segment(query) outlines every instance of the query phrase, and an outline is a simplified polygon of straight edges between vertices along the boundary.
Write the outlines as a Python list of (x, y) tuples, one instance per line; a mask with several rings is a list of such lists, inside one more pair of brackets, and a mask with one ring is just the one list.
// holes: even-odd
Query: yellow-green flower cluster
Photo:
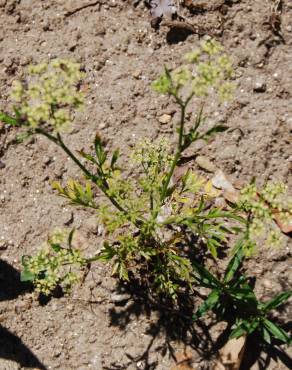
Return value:
[(63, 242), (63, 235), (56, 233), (52, 237), (39, 253), (32, 257), (28, 257), (25, 259), (24, 268), (32, 277), (32, 281), (36, 288), (36, 290), (46, 295), (51, 294), (58, 285), (66, 292), (70, 290), (72, 286), (79, 281), (79, 277), (76, 271), (76, 267), (82, 266), (86, 263), (86, 259), (81, 256), (80, 250), (76, 249), (62, 247), (60, 243)]
[(276, 209), (279, 211), (281, 211), (286, 207), (287, 203), (287, 197), (286, 193), (287, 191), (287, 187), (285, 184), (281, 183), (267, 183), (263, 190), (262, 189), (261, 194), (263, 198), (271, 207), (271, 208)]
[(211, 89), (218, 93), (221, 100), (228, 100), (231, 96), (234, 89), (233, 84), (228, 81), (233, 75), (232, 63), (227, 55), (223, 53), (223, 48), (220, 43), (214, 40), (209, 40), (202, 43), (199, 49), (185, 55), (185, 59), (189, 64), (180, 67), (171, 72), (167, 71), (158, 78), (152, 85), (153, 89), (158, 92), (164, 94), (168, 93), (175, 96), (178, 96), (179, 90), (183, 87), (187, 87), (193, 95), (200, 97), (208, 95)]
[[(150, 193), (154, 203), (158, 202), (160, 196), (160, 192), (166, 174), (170, 167), (173, 157), (170, 148), (170, 143), (166, 139), (162, 138), (154, 142), (148, 139), (138, 142), (132, 154), (132, 159), (133, 163), (138, 165), (142, 169), (142, 174), (138, 178), (138, 185), (142, 190), (142, 194), (140, 194), (140, 200), (141, 202), (145, 196), (145, 203), (147, 205)], [(139, 207), (139, 199), (137, 204)]]
[(17, 103), (16, 109), (31, 128), (35, 128), (45, 126), (57, 131), (67, 126), (73, 120), (73, 110), (82, 106), (84, 100), (83, 95), (78, 89), (78, 84), (84, 75), (80, 70), (80, 64), (63, 59), (55, 59), (48, 63), (43, 63), (29, 67), (29, 75), (26, 82), (14, 81), (11, 94), (12, 99)]
[(262, 189), (258, 189), (254, 183), (247, 186), (241, 191), (240, 203), (240, 207), (250, 214), (250, 223), (249, 230), (250, 238), (255, 240), (263, 245), (270, 246), (278, 246), (282, 240), (282, 236), (280, 230), (275, 227), (274, 218), (274, 212), (280, 212), (284, 219), (285, 215), (291, 214), (292, 208), (287, 197), (287, 187), (282, 183), (274, 183), (268, 182)]
[(162, 138), (154, 142), (149, 139), (145, 139), (137, 143), (132, 154), (132, 158), (133, 163), (142, 166), (143, 170), (147, 172), (147, 174), (153, 174), (152, 172), (157, 170), (157, 165), (159, 172), (164, 172), (168, 167), (172, 161), (173, 157), (170, 153), (170, 143), (164, 138)]

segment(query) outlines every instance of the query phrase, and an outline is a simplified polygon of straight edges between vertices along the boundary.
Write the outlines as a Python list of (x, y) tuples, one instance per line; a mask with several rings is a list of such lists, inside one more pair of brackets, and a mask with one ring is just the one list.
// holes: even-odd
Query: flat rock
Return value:
[(172, 116), (168, 114), (164, 114), (162, 115), (158, 118), (158, 119), (161, 124), (166, 124), (170, 122), (172, 118)]
[(197, 156), (196, 158), (196, 162), (200, 168), (207, 171), (208, 172), (214, 173), (216, 170), (216, 166), (205, 156)]
[(226, 177), (222, 170), (218, 170), (215, 174), (211, 181), (212, 181), (212, 184), (215, 188), (224, 190), (225, 191), (234, 192), (235, 190), (233, 186)]

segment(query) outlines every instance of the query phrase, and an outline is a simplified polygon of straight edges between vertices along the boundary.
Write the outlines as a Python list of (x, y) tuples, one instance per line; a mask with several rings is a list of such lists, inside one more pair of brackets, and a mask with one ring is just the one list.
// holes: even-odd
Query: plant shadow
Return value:
[[(179, 296), (176, 304), (165, 298), (155, 299), (147, 294), (147, 289), (138, 283), (134, 284), (130, 284), (120, 283), (117, 287), (117, 293), (127, 294), (131, 294), (131, 299), (126, 302), (122, 302), (116, 303), (114, 307), (109, 310), (110, 321), (110, 325), (118, 327), (122, 330), (126, 330), (128, 324), (142, 316), (149, 318), (149, 324), (145, 331), (145, 334), (152, 336), (144, 351), (135, 358), (127, 355), (131, 365), (140, 362), (144, 365), (140, 369), (147, 370), (153, 370), (157, 368), (158, 363), (152, 360), (150, 355), (153, 349), (156, 339), (163, 337), (165, 342), (159, 347), (155, 346), (155, 351), (159, 351), (164, 356), (167, 354), (176, 361), (176, 352), (172, 344), (174, 341), (182, 343), (184, 347), (191, 348), (202, 363), (210, 365), (217, 357), (219, 350), (227, 343), (235, 318), (231, 316), (225, 318), (227, 322), (220, 328), (221, 333), (214, 338), (214, 333), (218, 333), (218, 321), (213, 317), (206, 321), (197, 320), (195, 323), (192, 318), (194, 313), (198, 307), (198, 303), (195, 299), (195, 296), (199, 296), (198, 292), (189, 292)], [(281, 363), (288, 368), (292, 368), (291, 358), (280, 346), (280, 341), (272, 341), (271, 345), (265, 345), (260, 337), (256, 335), (252, 335), (247, 339), (245, 354), (240, 370), (247, 370), (257, 363), (260, 370), (267, 369), (272, 360)], [(106, 370), (117, 370), (122, 368), (117, 364), (105, 369)], [(292, 322), (282, 326), (285, 330), (289, 332)], [(155, 319), (151, 316), (155, 311)]]
[(194, 32), (188, 29), (186, 29), (178, 27), (172, 27), (167, 33), (166, 37), (167, 43), (171, 45), (174, 44), (185, 41), (188, 37), (194, 33)]
[[(17, 362), (21, 367), (32, 368), (43, 370), (47, 369), (46, 368), (23, 342), (19, 337), (12, 333), (6, 328), (0, 325), (0, 358)], [(6, 262), (0, 259), (0, 301), (7, 301), (15, 299), (26, 292), (31, 290), (31, 284), (21, 283), (20, 280), (20, 273)]]
[(32, 285), (28, 283), (22, 283), (20, 280), (20, 273), (16, 270), (10, 265), (6, 262), (0, 259), (0, 302), (5, 301), (12, 300), (32, 289)]
[(15, 335), (5, 328), (0, 326), (0, 358), (10, 360), (18, 363), (21, 367), (38, 369), (42, 370), (46, 370), (46, 368), (30, 350), (23, 343), (20, 338)]
[[(155, 361), (151, 360), (151, 350), (157, 339), (162, 336), (166, 339), (159, 347), (155, 346), (155, 352), (159, 351), (164, 356), (167, 354), (176, 361), (176, 351), (173, 347), (172, 342), (177, 341), (181, 343), (186, 347), (191, 347), (201, 359), (205, 361), (211, 361), (217, 352), (224, 344), (228, 338), (230, 328), (228, 326), (214, 342), (210, 333), (213, 326), (217, 324), (215, 321), (207, 324), (199, 320), (195, 322), (192, 317), (196, 309), (193, 291), (178, 297), (176, 305), (169, 299), (162, 297), (155, 299), (147, 294), (147, 289), (137, 283), (128, 285), (120, 283), (117, 288), (117, 292), (122, 294), (131, 293), (131, 299), (126, 303), (119, 303), (109, 310), (110, 321), (110, 325), (118, 327), (122, 330), (126, 329), (128, 324), (142, 316), (149, 318), (149, 324), (145, 331), (145, 335), (150, 335), (151, 339), (143, 352), (138, 356), (134, 358), (127, 356), (131, 363), (143, 362), (143, 370), (154, 370), (159, 364)], [(105, 370), (109, 370), (120, 369), (114, 366)], [(153, 319), (153, 312), (155, 317)]]
[[(258, 334), (255, 333), (247, 338), (245, 353), (240, 369), (241, 370), (250, 370), (256, 363), (258, 370), (264, 370), (269, 368), (272, 360), (278, 364), (282, 364), (288, 369), (292, 369), (292, 359), (290, 355), (283, 350), (280, 346), (280, 342), (274, 339), (269, 345), (264, 343), (261, 339)], [(287, 331), (291, 330), (292, 326), (292, 322), (282, 326)]]

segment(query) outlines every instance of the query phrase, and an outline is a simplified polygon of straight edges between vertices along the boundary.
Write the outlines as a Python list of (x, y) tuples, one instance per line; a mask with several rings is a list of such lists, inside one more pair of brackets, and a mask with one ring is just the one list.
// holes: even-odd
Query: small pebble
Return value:
[(161, 124), (166, 124), (170, 122), (172, 118), (172, 116), (168, 114), (164, 114), (162, 115), (158, 118), (158, 119)]
[(105, 122), (101, 122), (103, 123), (100, 123), (98, 127), (100, 128), (98, 129), (102, 129), (100, 130), (107, 128), (108, 126), (109, 125)]
[(43, 161), (44, 164), (47, 165), (51, 162), (51, 158), (48, 156), (44, 156)]
[(122, 303), (126, 303), (131, 297), (131, 295), (126, 293), (122, 294), (112, 294), (111, 297), (111, 302), (118, 304)]
[(97, 217), (95, 216), (91, 216), (83, 221), (83, 224), (86, 229), (91, 232), (95, 234), (98, 234), (98, 227)]
[(212, 179), (212, 184), (215, 188), (220, 189), (227, 191), (234, 191), (234, 187), (233, 186), (227, 179), (225, 175), (222, 170), (218, 170)]
[(141, 75), (141, 71), (139, 70), (137, 70), (133, 72), (133, 76), (135, 79), (139, 79)]
[(15, 312), (18, 314), (27, 310), (31, 308), (31, 300), (26, 300), (28, 301), (23, 301), (19, 303), (15, 306)]
[(267, 279), (263, 279), (262, 282), (262, 286), (263, 284), (264, 288), (269, 289), (271, 289), (273, 285), (272, 285), (271, 281)]
[(266, 86), (267, 88), (265, 81), (261, 79), (257, 79), (259, 80), (256, 80), (253, 88), (253, 91), (258, 93), (262, 93), (266, 91)]
[(202, 167), (202, 169), (212, 173), (216, 171), (216, 166), (205, 156), (197, 156), (196, 158), (196, 162), (201, 169)]
[(6, 250), (8, 248), (8, 244), (7, 241), (3, 240), (1, 241), (0, 239), (0, 250)]

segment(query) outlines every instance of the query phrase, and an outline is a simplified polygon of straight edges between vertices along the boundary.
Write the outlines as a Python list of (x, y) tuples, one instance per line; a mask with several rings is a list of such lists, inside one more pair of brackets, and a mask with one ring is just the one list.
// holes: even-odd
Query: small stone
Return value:
[(72, 312), (73, 310), (74, 312), (74, 305), (72, 304), (68, 304), (66, 307), (68, 311)]
[(78, 44), (77, 45), (77, 41), (73, 41), (68, 45), (68, 49), (70, 52), (74, 52)]
[(231, 203), (236, 204), (238, 202), (240, 193), (238, 191), (234, 190), (235, 191), (224, 191), (223, 195), (226, 200)]
[(100, 130), (107, 128), (108, 126), (109, 125), (105, 122), (101, 122), (103, 123), (100, 123), (98, 127), (100, 128), (98, 129), (102, 129)]
[(44, 164), (47, 165), (53, 160), (48, 156), (44, 156), (43, 161)]
[(221, 152), (220, 154), (220, 158), (224, 160), (232, 158), (234, 158), (235, 155), (238, 149), (237, 149), (236, 145), (227, 145), (223, 147)]
[(141, 71), (139, 70), (137, 70), (133, 72), (133, 76), (135, 79), (139, 79), (141, 75)]
[(111, 298), (111, 302), (116, 303), (114, 304), (119, 304), (126, 303), (131, 297), (131, 295), (126, 293), (122, 294), (112, 294)]
[(59, 357), (62, 353), (63, 352), (59, 349), (56, 349), (53, 354), (53, 355), (55, 358)]
[(95, 216), (91, 216), (83, 221), (83, 224), (85, 228), (86, 229), (94, 234), (98, 234), (98, 226), (99, 226), (97, 221), (97, 217)]
[(216, 170), (216, 166), (205, 156), (197, 156), (196, 158), (196, 162), (200, 168), (207, 171), (208, 172), (214, 173)]
[(225, 175), (222, 170), (218, 170), (212, 179), (212, 184), (215, 188), (220, 189), (227, 191), (234, 192), (235, 190), (233, 186), (227, 179)]
[(0, 162), (0, 169), (6, 168), (5, 167), (5, 163), (1, 161)]
[(13, 63), (13, 58), (9, 56), (7, 56), (4, 60), (3, 65), (7, 68), (11, 67)]
[(138, 361), (136, 364), (137, 368), (140, 369), (144, 369), (145, 368), (145, 364), (144, 361)]
[(6, 240), (0, 240), (0, 252), (2, 250), (6, 250), (8, 248), (8, 244)]
[(55, 178), (60, 179), (62, 178), (63, 174), (67, 171), (64, 167), (63, 165), (59, 166), (57, 165), (54, 171), (54, 174)]
[(273, 286), (273, 285), (270, 280), (266, 279), (263, 279), (262, 282), (263, 287), (267, 289), (271, 289)]
[(253, 89), (254, 92), (262, 93), (266, 91), (266, 84), (264, 80), (262, 79), (257, 79), (255, 82)]
[(94, 32), (95, 36), (104, 36), (106, 33), (106, 29), (102, 23), (100, 21), (95, 27)]
[(171, 121), (172, 117), (172, 116), (168, 114), (164, 114), (160, 116), (159, 119), (158, 119), (161, 124), (167, 124)]
[(15, 306), (15, 312), (18, 314), (27, 310), (31, 308), (31, 300), (25, 300), (27, 301), (23, 301), (19, 303)]
[[(290, 118), (288, 118), (285, 122), (286, 125), (291, 132), (292, 130), (292, 117)], [(0, 163), (0, 169), (1, 167), (1, 161)]]

